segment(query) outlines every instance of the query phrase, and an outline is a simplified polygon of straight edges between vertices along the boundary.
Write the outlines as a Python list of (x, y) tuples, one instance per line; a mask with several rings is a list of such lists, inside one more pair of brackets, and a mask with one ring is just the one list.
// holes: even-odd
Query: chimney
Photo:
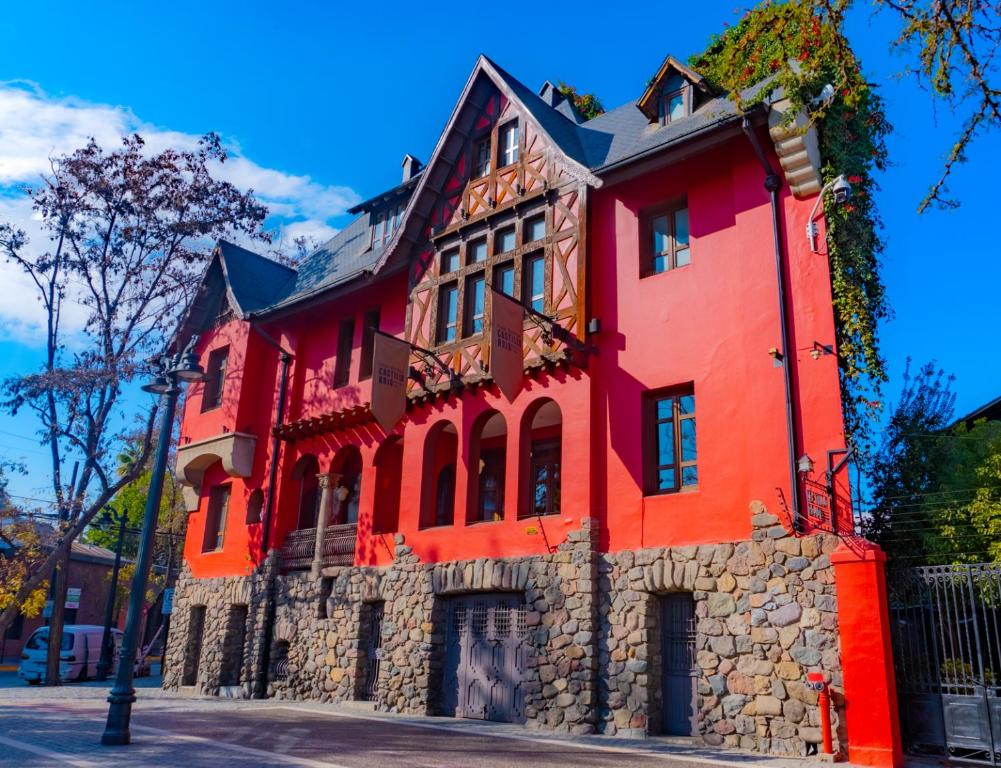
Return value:
[(402, 182), (404, 183), (412, 179), (422, 169), (422, 162), (408, 153), (404, 157), (402, 163), (403, 172), (402, 175)]
[(549, 106), (554, 108), (560, 104), (565, 98), (556, 86), (552, 82), (547, 80), (540, 89), (539, 94), (540, 98)]

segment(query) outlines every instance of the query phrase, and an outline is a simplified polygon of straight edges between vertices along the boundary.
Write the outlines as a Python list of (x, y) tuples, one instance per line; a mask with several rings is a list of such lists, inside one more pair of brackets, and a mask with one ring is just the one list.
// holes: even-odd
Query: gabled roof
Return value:
[(371, 213), (365, 212), (352, 221), (348, 226), (307, 256), (299, 266), (294, 283), (281, 299), (268, 308), (276, 310), (291, 305), (343, 284), (363, 274), (373, 272), (384, 251), (383, 246), (372, 246)]
[(470, 129), (478, 113), (479, 106), (475, 102), (485, 78), (507, 98), (521, 107), (542, 135), (564, 154), (564, 163), (587, 183), (598, 187), (602, 182), (590, 171), (576, 123), (550, 106), (539, 96), (481, 53), (473, 68), (407, 206), (403, 219), (403, 224), (396, 232), (374, 268), (377, 272), (405, 242), (416, 242), (422, 235), (431, 209), (455, 162), (457, 136)]
[[(517, 105), (543, 136), (563, 155), (562, 161), (572, 174), (591, 186), (600, 186), (605, 176), (620, 168), (741, 120), (735, 101), (723, 95), (713, 97), (704, 77), (668, 55), (642, 97), (585, 122), (567, 99), (553, 95), (554, 86), (547, 82), (538, 95), (484, 55), (479, 56), (426, 166), (410, 179), (355, 206), (348, 212), (359, 214), (348, 226), (305, 258), (297, 272), (235, 245), (220, 240), (216, 268), (222, 271), (229, 297), (239, 315), (260, 314), (288, 307), (363, 276), (379, 273), (397, 252), (405, 255), (407, 246), (423, 239), (431, 210), (454, 165), (461, 134), (470, 130), (489, 83)], [(641, 109), (650, 102), (662, 81), (676, 71), (705, 94), (690, 115), (663, 125), (652, 123)], [(386, 247), (372, 245), (370, 212), (386, 203), (407, 200), (401, 224)], [(769, 87), (767, 82), (747, 91)]]
[(281, 298), (292, 286), (296, 277), (296, 270), (224, 240), (219, 240), (216, 249), (234, 311), (241, 317), (271, 305)]
[(648, 85), (645, 91), (636, 104), (639, 110), (650, 120), (656, 120), (658, 116), (658, 110), (657, 97), (665, 80), (673, 74), (677, 74), (699, 89), (706, 93), (711, 92), (708, 84), (702, 75), (689, 68), (669, 54)]

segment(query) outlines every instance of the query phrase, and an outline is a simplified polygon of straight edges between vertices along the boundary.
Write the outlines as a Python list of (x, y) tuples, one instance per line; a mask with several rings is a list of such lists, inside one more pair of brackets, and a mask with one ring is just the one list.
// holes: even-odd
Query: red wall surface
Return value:
[[(596, 462), (595, 515), (601, 519), (604, 542), (611, 550), (745, 539), (750, 535), (748, 503), (757, 498), (773, 510), (780, 508), (779, 488), (790, 503), (783, 369), (775, 366), (768, 349), (781, 346), (771, 211), (761, 168), (743, 139), (682, 164), (615, 187), (597, 189), (592, 206), (591, 315), (601, 319), (600, 352), (593, 361)], [(826, 256), (810, 253), (803, 230), (813, 200), (797, 201), (787, 194), (782, 200), (787, 246), (790, 341), (800, 403), (799, 450), (819, 461), (827, 450), (844, 446), (835, 355), (811, 359), (811, 343), (834, 344), (834, 331)], [(696, 491), (643, 496), (641, 395), (646, 390), (691, 383), (695, 389), (699, 484)], [(691, 265), (655, 275), (640, 278), (640, 210), (687, 195), (691, 236)]]
[[(603, 546), (611, 550), (744, 539), (750, 534), (748, 503), (757, 498), (778, 512), (790, 499), (782, 369), (774, 365), (768, 349), (781, 346), (770, 207), (762, 172), (743, 138), (660, 172), (594, 190), (590, 205), (589, 304), (602, 329), (590, 339), (596, 350), (585, 365), (525, 378), (523, 389), (511, 404), (491, 386), (468, 390), (431, 405), (415, 406), (394, 432), (402, 441), (403, 457), (398, 530), (424, 561), (543, 552), (559, 544), (584, 516), (600, 518)], [(222, 407), (202, 414), (200, 386), (193, 387), (185, 407), (182, 442), (239, 430), (258, 436), (252, 477), (228, 479), (219, 464), (207, 471), (199, 509), (191, 514), (186, 556), (197, 577), (247, 573), (260, 558), (261, 524), (246, 524), (246, 501), (253, 489), (266, 487), (272, 427), (277, 405), (277, 351), (245, 322), (232, 321), (204, 335), (198, 349), (204, 365), (213, 349), (229, 344), (231, 355)], [(402, 273), (263, 325), (268, 334), (293, 353), (286, 421), (309, 418), (369, 402), (369, 381), (358, 381), (364, 311), (379, 306), (382, 331), (403, 334), (407, 285)], [(800, 409), (798, 453), (808, 453), (820, 463), (827, 450), (844, 446), (835, 356), (810, 357), (812, 343), (833, 344), (834, 331), (826, 256), (810, 252), (803, 230), (813, 200), (797, 201), (786, 194), (781, 200), (787, 250), (792, 360)], [(278, 545), (298, 521), (298, 485), (290, 477), (297, 460), (308, 453), (317, 456), (321, 472), (338, 471), (345, 446), (357, 446), (362, 457), (357, 563), (387, 563), (392, 549), (391, 532), (371, 536), (377, 471), (373, 463), (386, 436), (379, 426), (372, 424), (283, 445), (271, 545)], [(691, 383), (695, 392), (699, 482), (697, 491), (644, 496), (641, 403), (645, 390)], [(528, 438), (525, 429), (541, 399), (554, 399), (562, 414), (562, 512), (542, 522), (525, 520)], [(692, 264), (658, 275), (640, 278), (640, 211), (686, 194), (690, 213)], [(481, 423), (493, 409), (504, 417), (507, 428), (505, 517), (497, 522), (467, 522), (467, 505), (475, 504), (473, 461)], [(432, 499), (437, 466), (425, 471), (425, 445), (438, 422), (449, 421), (458, 433), (455, 525), (437, 528), (421, 526), (421, 499)], [(209, 488), (220, 481), (233, 484), (222, 552), (201, 553)], [(355, 317), (350, 385), (335, 389), (332, 385), (340, 320)]]

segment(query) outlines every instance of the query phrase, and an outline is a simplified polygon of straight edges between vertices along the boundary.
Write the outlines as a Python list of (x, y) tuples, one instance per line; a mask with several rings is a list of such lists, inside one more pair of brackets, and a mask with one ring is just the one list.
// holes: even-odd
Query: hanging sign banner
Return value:
[(523, 345), (524, 309), (522, 305), (505, 294), (493, 290), (490, 323), (490, 374), (502, 392), (509, 401), (513, 401), (521, 387), (524, 369)]
[(408, 342), (376, 332), (373, 347), (373, 371), (371, 397), (371, 411), (374, 417), (387, 432), (393, 429), (406, 412), (406, 384), (409, 370), (410, 346)]

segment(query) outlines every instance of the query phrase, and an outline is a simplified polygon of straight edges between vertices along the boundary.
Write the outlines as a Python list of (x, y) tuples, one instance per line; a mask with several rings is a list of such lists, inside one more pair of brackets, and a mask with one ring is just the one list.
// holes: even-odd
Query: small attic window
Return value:
[(393, 234), (400, 225), (404, 205), (401, 203), (396, 206), (376, 212), (372, 213), (372, 247), (378, 247), (388, 243)]
[(687, 80), (679, 75), (673, 75), (665, 80), (661, 96), (659, 113), (661, 125), (666, 125), (688, 116), (691, 112), (691, 87)]

